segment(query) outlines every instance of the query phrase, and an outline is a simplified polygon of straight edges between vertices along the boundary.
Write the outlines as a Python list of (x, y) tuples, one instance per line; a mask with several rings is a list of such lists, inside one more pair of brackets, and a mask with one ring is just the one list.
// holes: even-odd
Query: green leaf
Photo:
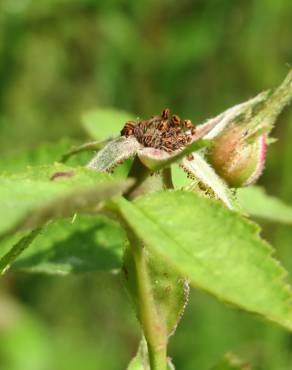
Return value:
[(229, 353), (224, 356), (223, 360), (219, 362), (216, 366), (212, 367), (212, 370), (252, 370), (251, 366), (249, 364), (245, 363), (239, 359), (233, 354), (231, 353)]
[(263, 188), (254, 186), (255, 187), (249, 187), (238, 189), (237, 194), (239, 203), (243, 210), (252, 216), (261, 218), (272, 221), (284, 223), (292, 224), (292, 206), (286, 204), (278, 198), (268, 195)]
[(127, 366), (127, 370), (150, 370), (150, 368), (148, 358), (148, 351), (146, 342), (145, 338), (142, 338), (142, 339), (139, 346), (138, 351), (134, 358), (131, 361), (128, 367)]
[[(48, 165), (52, 164), (61, 160), (65, 153), (71, 153), (72, 147), (76, 149), (76, 144), (73, 140), (65, 139), (59, 142), (55, 143), (48, 143), (42, 144), (34, 149), (30, 149), (9, 155), (5, 155), (0, 158), (0, 173), (5, 172), (9, 172), (13, 173), (25, 171), (29, 166), (35, 166)], [(76, 166), (85, 165), (89, 160), (93, 153), (84, 153), (85, 149), (81, 156), (78, 152), (79, 156), (69, 160), (68, 165), (72, 166)], [(84, 145), (81, 147), (84, 149)]]
[(122, 198), (116, 200), (121, 214), (128, 224), (143, 241), (153, 253), (175, 269), (182, 275), (190, 279), (192, 285), (209, 292), (220, 299), (262, 316), (292, 330), (292, 321), (291, 290), (283, 278), (286, 273), (279, 263), (271, 256), (272, 248), (259, 237), (258, 227), (238, 214), (227, 209), (221, 204), (193, 193), (180, 191), (155, 193), (139, 198), (132, 204)]
[(130, 120), (135, 120), (135, 117), (131, 114), (127, 112), (118, 110), (103, 108), (98, 108), (87, 112), (83, 115), (82, 120), (83, 126), (91, 138), (95, 140), (102, 140), (107, 139), (110, 137), (114, 137), (119, 135), (121, 130), (126, 122)]
[(14, 172), (12, 173), (23, 171), (29, 166), (45, 165), (54, 163), (60, 158), (62, 154), (68, 150), (72, 146), (72, 142), (69, 140), (63, 140), (57, 143), (50, 143), (44, 144), (34, 149), (30, 149), (26, 151), (22, 151), (21, 153), (16, 153), (9, 155), (2, 155), (0, 159), (0, 173), (5, 171), (8, 172)]
[(0, 213), (0, 235), (7, 235), (20, 230), (29, 229), (33, 229), (42, 225), (51, 219), (68, 217), (79, 211), (87, 210), (94, 207), (101, 201), (109, 198), (123, 191), (130, 185), (128, 181), (122, 180), (113, 180), (110, 176), (92, 171), (82, 168), (73, 168), (58, 164), (51, 166), (44, 166), (31, 168), (24, 173), (12, 175), (7, 175), (3, 174), (0, 178), (0, 202), (1, 206)]
[(34, 272), (52, 274), (62, 274), (99, 271), (111, 271), (121, 268), (123, 247), (126, 237), (122, 228), (116, 223), (102, 216), (82, 216), (78, 215), (74, 221), (67, 219), (51, 223), (43, 228), (40, 233), (32, 242), (30, 246), (12, 266), (12, 270), (24, 270), (27, 272)]
[[(151, 283), (151, 287), (155, 305), (161, 321), (165, 322), (166, 329), (169, 336), (173, 334), (183, 314), (188, 301), (189, 293), (189, 286), (186, 280), (181, 277), (171, 266), (167, 265), (157, 258), (156, 255), (148, 254), (147, 261), (148, 271)], [(139, 309), (138, 294), (136, 282), (136, 277), (135, 264), (130, 251), (127, 247), (124, 259), (124, 265), (123, 269), (125, 274), (125, 284), (133, 301), (135, 310), (139, 319)]]
[(11, 265), (15, 260), (24, 250), (30, 246), (30, 245), (38, 235), (40, 233), (41, 229), (35, 229), (27, 235), (23, 237), (5, 254), (1, 257), (0, 262), (0, 274), (4, 274), (10, 267)]

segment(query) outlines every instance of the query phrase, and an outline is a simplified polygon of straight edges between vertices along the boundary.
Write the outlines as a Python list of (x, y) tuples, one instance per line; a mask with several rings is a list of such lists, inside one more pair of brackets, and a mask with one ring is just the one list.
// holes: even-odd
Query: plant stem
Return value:
[(173, 189), (174, 187), (172, 179), (172, 174), (171, 167), (168, 167), (162, 170), (162, 176), (164, 187), (167, 189)]
[(138, 158), (135, 158), (132, 167), (128, 176), (130, 178), (134, 178), (135, 182), (132, 187), (131, 186), (125, 194), (126, 199), (134, 199), (136, 196), (140, 195), (139, 192), (140, 187), (150, 174), (150, 171), (144, 166), (143, 166)]
[[(135, 278), (137, 287), (138, 301), (138, 312), (147, 344), (148, 350), (150, 370), (167, 370), (167, 332), (164, 317), (160, 317), (153, 295), (152, 286), (148, 271), (147, 258), (147, 251), (142, 242), (133, 232), (123, 219), (121, 222), (126, 229), (135, 266)], [(161, 173), (156, 176), (149, 176), (150, 172), (146, 167), (141, 164), (140, 160), (136, 158), (132, 167), (129, 177), (133, 177), (136, 181), (133, 187), (129, 189), (126, 195), (127, 199), (133, 199), (143, 194), (163, 189), (173, 188), (171, 173), (171, 168), (165, 168), (161, 170)]]
[(138, 295), (139, 314), (147, 344), (148, 349), (150, 366), (151, 370), (166, 370), (167, 366), (167, 335), (164, 320), (159, 315), (155, 303), (148, 271), (146, 253), (142, 243), (127, 226), (127, 231), (135, 264), (136, 279)]

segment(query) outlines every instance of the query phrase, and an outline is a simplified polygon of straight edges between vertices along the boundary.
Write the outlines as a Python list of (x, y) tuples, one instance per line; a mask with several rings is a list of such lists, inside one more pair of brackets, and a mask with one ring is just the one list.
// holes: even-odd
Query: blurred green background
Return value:
[[(97, 106), (108, 106), (130, 111), (141, 117), (155, 114), (168, 107), (183, 116), (199, 122), (268, 88), (276, 86), (284, 77), (292, 60), (292, 0), (179, 0), (0, 0), (0, 158), (48, 142), (55, 142), (64, 136), (85, 142), (86, 136), (80, 125), (80, 117), (83, 112)], [(139, 327), (133, 315), (124, 290), (117, 276), (94, 274), (66, 277), (52, 277), (11, 273), (0, 282), (0, 370), (111, 370), (125, 369), (137, 346), (139, 335)], [(194, 291), (185, 316), (170, 344), (170, 354), (177, 368), (183, 370), (207, 370), (228, 351), (232, 351), (254, 364), (257, 370), (288, 370), (292, 368), (292, 336), (283, 330), (221, 303), (202, 293)], [(266, 170), (260, 182), (273, 194), (292, 204), (292, 108), (280, 116), (274, 135), (279, 140), (269, 148)], [(264, 236), (276, 246), (277, 255), (292, 274), (292, 227), (262, 223)]]

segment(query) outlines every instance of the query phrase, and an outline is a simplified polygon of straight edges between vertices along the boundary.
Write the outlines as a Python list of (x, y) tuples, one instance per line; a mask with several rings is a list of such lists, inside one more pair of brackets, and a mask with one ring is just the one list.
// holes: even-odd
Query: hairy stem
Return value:
[[(133, 232), (130, 227), (126, 224), (124, 220), (121, 221), (126, 230), (135, 267), (135, 278), (137, 287), (138, 303), (138, 313), (142, 326), (148, 349), (150, 370), (167, 370), (167, 332), (164, 318), (160, 315), (154, 298), (148, 269), (147, 258), (147, 251), (142, 242)], [(171, 172), (171, 167), (162, 169), (161, 172), (150, 176), (150, 171), (136, 157), (129, 176), (135, 178), (136, 181), (134, 186), (130, 188), (126, 196), (129, 199), (133, 199), (140, 195), (165, 188), (168, 189), (173, 187)]]
[(166, 370), (167, 366), (167, 334), (165, 324), (163, 318), (160, 317), (154, 300), (150, 279), (148, 271), (146, 251), (142, 243), (127, 226), (127, 232), (135, 265), (135, 276), (137, 285), (138, 297), (139, 314), (147, 344), (149, 356), (149, 361), (151, 370)]

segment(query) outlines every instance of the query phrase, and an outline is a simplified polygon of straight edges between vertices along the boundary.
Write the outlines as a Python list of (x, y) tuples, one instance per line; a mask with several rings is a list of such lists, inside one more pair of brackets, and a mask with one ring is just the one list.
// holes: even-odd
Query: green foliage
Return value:
[(101, 271), (111, 271), (120, 269), (122, 262), (122, 254), (125, 237), (123, 230), (114, 222), (102, 216), (86, 216), (78, 215), (75, 220), (67, 219), (52, 223), (44, 227), (41, 232), (35, 240), (31, 242), (30, 246), (12, 266), (13, 270), (20, 270), (28, 272), (35, 272), (51, 274), (62, 274)]
[[(178, 274), (172, 267), (157, 259), (155, 255), (153, 256), (149, 253), (147, 260), (148, 269), (156, 308), (160, 315), (161, 321), (165, 321), (166, 329), (168, 335), (172, 335), (175, 331), (178, 324), (182, 316), (188, 301), (189, 295), (189, 289), (188, 282)], [(140, 319), (138, 296), (138, 290), (136, 278), (135, 264), (128, 246), (124, 261), (124, 268), (123, 266), (125, 284), (128, 290), (138, 317)]]
[(292, 224), (292, 207), (275, 197), (268, 195), (264, 189), (259, 187), (248, 187), (239, 189), (237, 193), (238, 195), (239, 202), (243, 210), (249, 214), (256, 217), (271, 221)]
[(66, 151), (70, 148), (72, 144), (72, 140), (63, 140), (58, 143), (53, 143), (43, 144), (35, 149), (32, 149), (25, 151), (12, 155), (5, 155), (1, 157), (0, 162), (0, 172), (18, 172), (25, 171), (28, 166), (34, 166), (49, 165), (55, 162), (58, 162), (62, 155)]
[[(77, 213), (86, 213), (97, 208), (101, 202), (114, 196), (127, 189), (133, 183), (122, 180), (113, 180), (108, 175), (100, 174), (81, 168), (72, 168), (59, 164), (51, 166), (32, 167), (27, 172), (13, 175), (7, 175), (3, 174), (0, 187), (0, 198), (2, 202), (2, 211), (5, 216), (1, 218), (0, 233), (2, 239), (17, 232), (27, 230), (34, 230), (29, 234), (22, 237), (0, 260), (0, 269), (1, 273), (5, 272), (19, 255), (32, 243), (41, 230), (36, 229), (55, 219), (71, 217)], [(62, 258), (64, 267), (60, 267), (60, 273), (64, 271), (78, 269), (74, 264), (74, 257), (69, 264), (64, 261), (67, 251), (58, 249), (57, 256), (51, 256), (55, 252), (50, 249), (49, 254), (55, 263), (55, 267), (51, 267), (57, 270), (58, 258), (61, 265)], [(81, 259), (80, 264), (84, 264), (84, 251), (80, 251), (79, 255), (75, 255), (76, 260)], [(86, 256), (89, 260), (89, 250)], [(50, 268), (46, 266), (47, 272)], [(69, 234), (73, 232), (71, 228)]]
[(258, 313), (275, 322), (291, 330), (292, 326), (291, 307), (290, 303), (291, 295), (290, 289), (283, 280), (284, 270), (271, 256), (271, 247), (265, 242), (259, 238), (258, 229), (255, 225), (245, 220), (239, 215), (226, 210), (222, 205), (189, 192), (165, 192), (154, 194), (139, 198), (133, 205), (122, 199), (118, 201), (119, 208), (123, 216), (138, 235), (156, 255), (158, 259), (162, 258), (182, 275), (190, 279), (192, 284), (215, 295), (220, 299), (234, 304), (247, 310)]
[[(2, 0), (0, 6), (0, 152), (0, 172), (6, 171), (12, 173), (24, 171), (28, 165), (47, 165), (59, 160), (61, 156), (71, 148), (71, 141), (65, 146), (52, 144), (64, 135), (74, 137), (74, 144), (88, 140), (79, 124), (81, 115), (89, 109), (92, 113), (96, 106), (114, 107), (146, 116), (158, 113), (167, 106), (199, 123), (228, 107), (260, 91), (275, 85), (285, 73), (291, 60), (291, 23), (292, 9), (290, 0), (221, 2), (203, 1), (146, 1), (54, 0), (30, 1)], [(135, 351), (138, 340), (135, 323), (129, 326), (123, 311), (131, 311), (124, 301), (116, 277), (79, 274), (78, 280), (69, 274), (62, 279), (36, 275), (29, 276), (11, 271), (25, 262), (31, 271), (35, 260), (39, 269), (54, 268), (69, 272), (78, 270), (53, 244), (55, 230), (57, 246), (62, 240), (62, 229), (67, 247), (69, 246), (71, 225), (79, 229), (79, 221), (85, 217), (78, 214), (75, 222), (71, 224), (72, 218), (49, 224), (20, 256), (7, 276), (1, 280), (1, 289), (14, 298), (14, 304), (5, 309), (6, 297), (1, 296), (0, 315), (0, 369), (92, 370), (98, 368), (113, 370), (124, 368)], [(228, 350), (241, 351), (247, 359), (266, 370), (291, 370), (290, 334), (222, 305), (195, 291), (183, 325), (171, 341), (171, 353), (178, 369), (190, 370), (197, 369), (206, 370)], [(274, 197), (268, 196), (258, 189), (244, 189), (239, 191), (241, 204), (246, 213), (258, 218), (259, 222), (269, 220), (283, 223), (262, 223), (264, 236), (277, 248), (277, 254), (290, 272), (292, 239), (290, 203), (292, 198), (291, 163), (291, 149), (292, 131), (287, 124), (292, 118), (288, 110), (282, 116), (275, 135), (280, 141), (269, 148), (270, 157), (260, 184)], [(4, 255), (28, 234), (21, 232), (1, 241), (0, 256)], [(118, 124), (108, 121), (107, 126), (98, 124), (107, 136), (117, 134), (126, 118)], [(94, 255), (92, 245), (112, 250), (110, 245), (99, 239), (100, 230), (94, 233), (95, 244), (87, 244), (89, 255)], [(87, 164), (90, 154), (85, 153), (69, 160), (70, 166)], [(17, 310), (13, 323), (4, 334), (3, 328), (9, 321), (16, 305), (22, 311), (24, 302), (26, 307), (27, 317)], [(44, 149), (29, 150), (29, 156), (22, 149), (33, 148), (50, 140), (48, 155)], [(177, 187), (190, 185), (179, 168)], [(127, 168), (118, 167), (115, 174), (125, 177), (129, 169), (129, 163)], [(0, 225), (6, 215), (0, 212)], [(43, 251), (47, 262), (39, 257)], [(67, 264), (61, 266), (63, 256)]]
[(25, 173), (9, 175), (2, 174), (0, 186), (0, 199), (2, 206), (1, 213), (6, 216), (1, 218), (0, 227), (0, 233), (4, 234), (23, 229), (38, 227), (53, 218), (67, 217), (74, 214), (75, 212), (84, 210), (89, 207), (97, 205), (101, 200), (106, 199), (118, 193), (125, 188), (126, 183), (119, 181), (112, 181), (109, 176), (81, 168), (73, 168), (58, 164), (52, 166), (34, 167), (29, 169)]
[(90, 111), (83, 115), (82, 119), (83, 125), (87, 132), (89, 136), (93, 139), (98, 140), (102, 140), (117, 136), (127, 121), (134, 120), (136, 119), (132, 114), (122, 111), (111, 109), (104, 109), (101, 108)]
[(212, 370), (252, 370), (252, 369), (249, 365), (244, 363), (235, 356), (234, 355), (230, 353), (230, 354), (225, 355), (224, 359), (214, 367), (213, 366)]
[(50, 339), (45, 327), (37, 318), (32, 315), (6, 295), (1, 294), (1, 302), (0, 307), (2, 313), (5, 313), (0, 320), (0, 352), (1, 356), (0, 365), (1, 370), (7, 369), (20, 370), (24, 368), (32, 370), (38, 370), (43, 368), (44, 361), (49, 363), (52, 354), (49, 348), (49, 343)]

